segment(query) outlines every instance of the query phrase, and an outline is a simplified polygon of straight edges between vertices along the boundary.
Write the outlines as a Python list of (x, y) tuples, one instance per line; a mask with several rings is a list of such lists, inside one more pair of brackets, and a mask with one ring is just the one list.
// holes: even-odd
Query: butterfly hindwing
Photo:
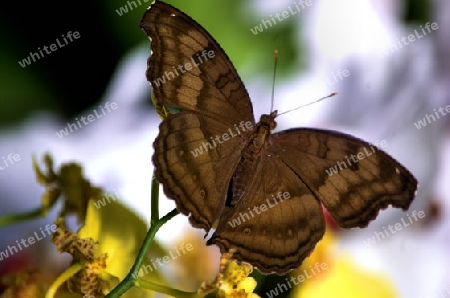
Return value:
[(343, 228), (364, 227), (377, 216), (379, 211), (391, 205), (407, 210), (413, 200), (417, 186), (417, 182), (413, 175), (393, 158), (375, 146), (353, 136), (334, 131), (302, 128), (303, 129), (292, 129), (271, 135), (272, 146), (271, 151), (294, 171), (311, 190), (317, 198), (323, 204), (334, 219)]
[(321, 205), (308, 188), (291, 169), (276, 157), (269, 157), (263, 153), (257, 163), (257, 167), (252, 184), (248, 186), (246, 193), (235, 206), (226, 206), (219, 221), (218, 227), (208, 243), (218, 245), (224, 252), (233, 247), (238, 250), (232, 257), (251, 263), (264, 273), (276, 272), (282, 274), (299, 267), (302, 262), (312, 251), (317, 243), (322, 237), (325, 230), (325, 223)]
[[(324, 233), (325, 227), (321, 202), (340, 226), (345, 228), (364, 227), (377, 216), (379, 211), (386, 208), (390, 205), (407, 210), (411, 203), (417, 186), (417, 181), (408, 171), (391, 157), (373, 145), (352, 136), (334, 131), (302, 128), (284, 131), (269, 136), (268, 145), (263, 148), (256, 163), (256, 171), (252, 174), (255, 178), (246, 188), (246, 194), (235, 206), (225, 206), (216, 231), (208, 243), (218, 245), (223, 252), (233, 248), (237, 249), (236, 258), (251, 263), (264, 273), (274, 272), (281, 274), (298, 267), (311, 252)], [(331, 173), (329, 168), (337, 166), (339, 161), (342, 169)], [(281, 193), (288, 194), (288, 199), (277, 197)], [(261, 204), (266, 204), (265, 211), (261, 211)]]

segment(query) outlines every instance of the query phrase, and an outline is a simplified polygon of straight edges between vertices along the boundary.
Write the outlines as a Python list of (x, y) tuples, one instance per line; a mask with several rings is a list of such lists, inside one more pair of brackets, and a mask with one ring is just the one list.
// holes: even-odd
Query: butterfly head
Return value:
[(277, 124), (275, 121), (275, 119), (277, 116), (278, 111), (276, 110), (268, 114), (265, 114), (261, 115), (260, 122), (259, 124), (263, 126), (266, 126), (270, 128), (270, 130), (272, 130), (276, 128)]

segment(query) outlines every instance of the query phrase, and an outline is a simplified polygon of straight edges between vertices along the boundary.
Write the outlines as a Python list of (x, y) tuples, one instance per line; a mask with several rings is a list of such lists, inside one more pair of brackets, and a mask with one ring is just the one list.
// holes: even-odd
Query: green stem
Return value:
[(159, 183), (157, 180), (155, 175), (156, 169), (153, 172), (152, 182), (151, 193), (151, 217), (150, 222), (152, 226), (158, 219), (159, 221)]
[(174, 209), (153, 224), (151, 226), (147, 233), (146, 237), (141, 247), (135, 262), (127, 276), (120, 282), (118, 286), (113, 289), (105, 298), (115, 298), (119, 297), (135, 284), (138, 274), (139, 270), (141, 266), (154, 237), (159, 228), (169, 220), (175, 216), (179, 213), (177, 209)]
[(200, 298), (204, 296), (202, 296), (195, 292), (187, 292), (175, 289), (162, 285), (156, 284), (147, 280), (139, 279), (138, 281), (140, 288), (152, 290), (156, 292), (166, 294), (174, 297), (183, 298)]
[(4, 216), (0, 216), (0, 228), (3, 227), (13, 224), (23, 222), (23, 221), (35, 219), (45, 214), (47, 212), (45, 211), (43, 205), (39, 207), (30, 211), (22, 213), (10, 214)]

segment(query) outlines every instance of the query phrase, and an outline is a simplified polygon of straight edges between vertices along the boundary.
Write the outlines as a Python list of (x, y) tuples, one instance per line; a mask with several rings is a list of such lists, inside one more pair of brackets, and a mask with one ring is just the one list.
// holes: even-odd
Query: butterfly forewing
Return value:
[(226, 123), (233, 127), (235, 118), (241, 121), (250, 121), (255, 124), (252, 105), (245, 87), (231, 62), (223, 50), (206, 30), (184, 13), (173, 7), (157, 0), (144, 15), (140, 23), (141, 27), (151, 39), (152, 54), (148, 61), (147, 78), (151, 85), (157, 101), (164, 105), (178, 107), (184, 110), (192, 110), (221, 122)]
[[(182, 213), (190, 216), (190, 222), (195, 226), (209, 230), (223, 208), (229, 182), (236, 164), (240, 158), (240, 152), (245, 145), (246, 136), (250, 133), (249, 127), (255, 127), (252, 105), (245, 87), (225, 53), (210, 35), (198, 24), (188, 16), (171, 6), (157, 0), (144, 15), (140, 25), (150, 38), (152, 53), (148, 61), (147, 78), (151, 84), (156, 101), (161, 104), (181, 108), (182, 113), (169, 116), (160, 126), (160, 132), (154, 144), (155, 152), (153, 159), (156, 169), (156, 176), (163, 184), (164, 190), (168, 197), (175, 200), (177, 207)], [(226, 144), (222, 144), (224, 134), (228, 134)]]
[(221, 134), (228, 129), (228, 125), (218, 122), (207, 117), (202, 117), (194, 112), (186, 111), (171, 116), (161, 123), (160, 132), (154, 143), (155, 152), (152, 158), (156, 168), (156, 177), (163, 182), (164, 190), (168, 197), (175, 200), (178, 209), (185, 215), (191, 214), (190, 222), (195, 226), (209, 231), (214, 221), (218, 219), (224, 205), (229, 182), (234, 170), (234, 165), (240, 158), (240, 153), (245, 144), (243, 135), (239, 135), (235, 132), (235, 136), (227, 141), (226, 146), (209, 138)]

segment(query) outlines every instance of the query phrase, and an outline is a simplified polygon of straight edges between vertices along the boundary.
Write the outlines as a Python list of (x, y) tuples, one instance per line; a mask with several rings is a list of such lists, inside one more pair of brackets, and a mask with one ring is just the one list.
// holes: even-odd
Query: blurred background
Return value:
[[(409, 211), (386, 210), (364, 230), (344, 231), (331, 226), (326, 231), (334, 236), (332, 253), (326, 258), (330, 264), (348, 255), (354, 271), (337, 265), (320, 276), (306, 281), (298, 290), (281, 291), (276, 296), (323, 297), (379, 297), (370, 288), (362, 286), (368, 295), (360, 296), (351, 288), (365, 283), (358, 279), (365, 274), (380, 277), (380, 284), (388, 284), (393, 297), (445, 297), (450, 294), (449, 245), (450, 115), (444, 115), (446, 106), (450, 112), (450, 4), (444, 0), (349, 0), (273, 1), (251, 0), (181, 1), (166, 1), (185, 12), (207, 29), (227, 53), (246, 85), (252, 99), (256, 119), (270, 110), (273, 73), (273, 51), (279, 50), (274, 106), (280, 113), (337, 91), (338, 96), (278, 117), (278, 130), (304, 126), (325, 128), (347, 132), (373, 143), (385, 139), (388, 145), (384, 149), (409, 169), (420, 182), (417, 196)], [(31, 165), (32, 153), (40, 160), (45, 152), (52, 153), (56, 165), (71, 161), (80, 162), (92, 183), (116, 194), (145, 221), (149, 221), (153, 142), (157, 134), (160, 120), (150, 102), (150, 87), (145, 77), (146, 61), (150, 53), (148, 38), (137, 25), (150, 2), (112, 0), (107, 1), (64, 4), (10, 1), (0, 4), (0, 83), (0, 197), (0, 216), (38, 208), (43, 188), (37, 184)], [(203, 232), (190, 227), (184, 216), (177, 216), (164, 227), (156, 238), (171, 248), (184, 236), (196, 242), (199, 251), (207, 251), (209, 268), (202, 278), (213, 279), (218, 267), (218, 254), (215, 247), (202, 247)], [(0, 251), (53, 221), (56, 215), (55, 210), (45, 218), (0, 229)], [(407, 220), (414, 210), (425, 212), (425, 217), (396, 233), (370, 244), (367, 240), (390, 225)], [(54, 246), (41, 242), (39, 253), (43, 262), (60, 270), (71, 259), (57, 254)], [(108, 103), (116, 103), (117, 109), (106, 111), (94, 121), (66, 134), (61, 132), (83, 116), (102, 111)], [(25, 249), (23, 254), (0, 262), (0, 275), (12, 270), (21, 264), (34, 263)], [(262, 298), (284, 281), (284, 277), (271, 276), (264, 280), (258, 276), (258, 293)], [(30, 52), (36, 53), (58, 40), (65, 46), (32, 61)], [(173, 203), (161, 198), (161, 215), (175, 207)], [(79, 39), (63, 41), (69, 31), (79, 33)], [(195, 290), (199, 284), (182, 283), (186, 290)], [(288, 12), (282, 22), (275, 18), (284, 11)], [(334, 281), (334, 276), (346, 276), (344, 280)], [(369, 279), (371, 285), (376, 288), (375, 279)]]

